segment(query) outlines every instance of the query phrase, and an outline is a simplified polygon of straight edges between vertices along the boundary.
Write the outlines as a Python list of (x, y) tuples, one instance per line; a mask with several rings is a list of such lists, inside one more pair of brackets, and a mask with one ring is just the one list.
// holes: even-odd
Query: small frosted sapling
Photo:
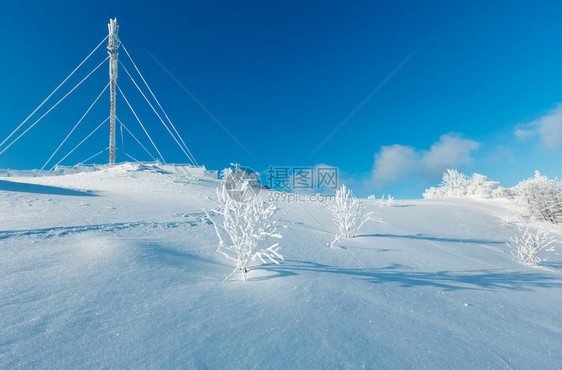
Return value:
[(329, 208), (336, 223), (338, 228), (334, 241), (330, 243), (331, 247), (334, 247), (336, 242), (339, 242), (341, 238), (353, 238), (356, 234), (359, 228), (368, 220), (372, 220), (381, 221), (381, 220), (371, 218), (372, 212), (366, 213), (359, 201), (353, 194), (344, 184), (336, 191), (335, 197), (329, 202)]
[(263, 201), (259, 197), (247, 202), (238, 202), (230, 197), (224, 184), (221, 190), (216, 189), (218, 208), (213, 213), (223, 219), (217, 221), (206, 212), (208, 218), (214, 226), (219, 242), (218, 251), (227, 258), (236, 262), (236, 268), (226, 277), (225, 281), (237, 271), (241, 272), (244, 282), (250, 267), (250, 263), (258, 259), (265, 263), (269, 261), (279, 265), (279, 260), (283, 260), (283, 256), (278, 251), (278, 242), (262, 248), (268, 237), (278, 239), (283, 237), (278, 233), (272, 217), (277, 208), (276, 203)]

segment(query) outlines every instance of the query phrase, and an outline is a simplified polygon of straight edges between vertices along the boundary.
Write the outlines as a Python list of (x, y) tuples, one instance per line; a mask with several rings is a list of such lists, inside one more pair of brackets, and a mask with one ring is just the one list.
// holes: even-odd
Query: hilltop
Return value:
[[(391, 207), (380, 207), (377, 201), (361, 200), (366, 208), (385, 223), (367, 222), (356, 238), (343, 241), (343, 248), (329, 248), (335, 227), (325, 203), (316, 201), (280, 202), (276, 217), (281, 232), (280, 251), (286, 260), (279, 265), (261, 264), (250, 270), (246, 284), (237, 276), (224, 282), (234, 265), (216, 252), (218, 240), (203, 211), (214, 208), (213, 197), (220, 180), (196, 177), (164, 167), (124, 164), (100, 171), (52, 177), (6, 178), (0, 179), (0, 363), (6, 367), (167, 367), (286, 368), (290, 366), (322, 368), (458, 367), (463, 368), (499, 367), (558, 368), (562, 362), (560, 347), (562, 307), (562, 256), (550, 252), (548, 261), (535, 269), (515, 262), (505, 243), (516, 234), (519, 219), (512, 202), (506, 199), (437, 199), (398, 201)], [(547, 226), (557, 239), (562, 242), (562, 229)], [(261, 195), (266, 197), (274, 192), (264, 190)]]

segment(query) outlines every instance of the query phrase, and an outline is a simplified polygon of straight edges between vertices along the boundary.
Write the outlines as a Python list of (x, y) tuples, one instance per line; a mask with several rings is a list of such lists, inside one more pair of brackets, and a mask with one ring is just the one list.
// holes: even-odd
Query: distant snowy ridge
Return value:
[(56, 176), (99, 171), (162, 171), (165, 173), (176, 173), (199, 177), (217, 178), (217, 170), (208, 170), (203, 166), (196, 166), (189, 164), (180, 164), (170, 163), (164, 164), (157, 161), (155, 162), (124, 162), (111, 166), (106, 164), (98, 165), (94, 164), (90, 165), (60, 166), (56, 166), (52, 171), (34, 169), (30, 170), (0, 169), (0, 177), (29, 177)]

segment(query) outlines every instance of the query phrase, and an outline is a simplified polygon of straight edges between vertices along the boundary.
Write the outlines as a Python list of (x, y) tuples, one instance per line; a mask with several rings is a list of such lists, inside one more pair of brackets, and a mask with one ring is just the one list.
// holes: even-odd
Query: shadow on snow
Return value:
[(23, 183), (3, 180), (0, 180), (0, 191), (21, 192), (25, 193), (44, 194), (54, 195), (71, 196), (99, 196), (93, 192), (87, 191), (83, 191), (70, 189), (66, 188), (43, 185)]
[(184, 250), (180, 247), (174, 248), (161, 243), (155, 242), (141, 243), (135, 243), (136, 247), (143, 251), (143, 252), (138, 258), (151, 264), (155, 262), (163, 265), (179, 267), (185, 268), (189, 263), (193, 263), (197, 262), (202, 263), (206, 263), (219, 266), (230, 267), (229, 265), (215, 261), (213, 259), (201, 257), (194, 253), (196, 251)]
[(513, 290), (518, 291), (531, 290), (535, 288), (562, 288), (562, 281), (556, 277), (540, 272), (488, 270), (448, 271), (431, 272), (411, 271), (410, 267), (398, 264), (394, 264), (381, 268), (358, 269), (343, 268), (311, 262), (288, 260), (280, 265), (264, 265), (252, 268), (252, 270), (262, 270), (272, 275), (252, 278), (250, 274), (250, 279), (256, 281), (296, 275), (300, 272), (313, 272), (327, 274), (345, 275), (376, 283), (390, 284), (395, 283), (403, 287), (431, 286), (449, 291), (460, 290)]
[(356, 238), (366, 238), (370, 237), (375, 238), (401, 238), (419, 240), (446, 242), (470, 243), (481, 244), (492, 244), (505, 245), (505, 241), (499, 241), (476, 239), (467, 239), (449, 238), (435, 237), (421, 234), (409, 235), (383, 234), (366, 234), (362, 235), (357, 235)]

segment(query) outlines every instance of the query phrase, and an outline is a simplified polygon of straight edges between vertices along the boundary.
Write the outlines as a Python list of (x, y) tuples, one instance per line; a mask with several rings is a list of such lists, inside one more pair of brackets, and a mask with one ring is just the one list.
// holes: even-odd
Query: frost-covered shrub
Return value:
[(395, 204), (394, 199), (390, 194), (385, 201), (385, 195), (383, 195), (379, 201), (379, 206), (382, 207), (393, 207), (391, 206)]
[(388, 196), (386, 204), (387, 207), (392, 207), (395, 203), (394, 198), (389, 195)]
[(354, 196), (351, 190), (344, 185), (343, 185), (336, 191), (336, 195), (328, 204), (333, 217), (338, 227), (335, 239), (331, 244), (332, 245), (341, 238), (353, 238), (356, 234), (358, 230), (370, 217), (371, 213), (365, 213), (364, 207), (360, 203), (358, 199)]
[(431, 187), (427, 189), (426, 189), (424, 193), (423, 194), (423, 198), (426, 199), (431, 199), (443, 197), (447, 196), (443, 188), (437, 187)]
[[(392, 207), (395, 203), (394, 199), (390, 194), (385, 201), (385, 196), (384, 193), (380, 199), (378, 199), (378, 205), (381, 207)], [(376, 196), (374, 195), (369, 195), (367, 198), (368, 200), (377, 201)]]
[(511, 241), (506, 244), (510, 247), (512, 254), (516, 257), (519, 262), (528, 264), (532, 266), (537, 266), (540, 262), (545, 260), (539, 257), (539, 254), (544, 251), (552, 251), (551, 245), (554, 243), (554, 239), (547, 231), (542, 228), (540, 228), (534, 233), (527, 228), (519, 227), (518, 236), (509, 240)]
[(230, 198), (225, 185), (222, 190), (216, 189), (218, 208), (213, 212), (222, 217), (222, 222), (217, 222), (207, 214), (207, 218), (212, 222), (219, 240), (218, 251), (227, 258), (236, 262), (236, 267), (226, 280), (237, 271), (241, 271), (244, 282), (249, 269), (250, 262), (259, 259), (264, 263), (269, 261), (279, 265), (279, 260), (283, 260), (283, 256), (278, 251), (278, 242), (264, 248), (259, 247), (267, 238), (283, 238), (278, 232), (272, 217), (278, 207), (272, 202), (265, 202), (258, 197), (248, 202), (238, 202)]
[(475, 173), (470, 177), (453, 169), (448, 169), (444, 174), (440, 186), (427, 189), (423, 195), (425, 199), (445, 197), (465, 197), (488, 198), (496, 198), (509, 197), (510, 193), (508, 189), (502, 188), (499, 182), (488, 180), (486, 176)]
[(493, 198), (499, 196), (506, 191), (501, 187), (499, 182), (493, 181), (488, 180), (486, 176), (480, 174), (474, 173), (467, 181), (465, 188), (465, 195), (470, 196), (475, 196), (481, 198)]
[(535, 176), (521, 182), (512, 189), (516, 196), (516, 200), (518, 205), (526, 210), (527, 215), (534, 219), (547, 221), (555, 224), (562, 223), (562, 181), (550, 179), (536, 171)]

